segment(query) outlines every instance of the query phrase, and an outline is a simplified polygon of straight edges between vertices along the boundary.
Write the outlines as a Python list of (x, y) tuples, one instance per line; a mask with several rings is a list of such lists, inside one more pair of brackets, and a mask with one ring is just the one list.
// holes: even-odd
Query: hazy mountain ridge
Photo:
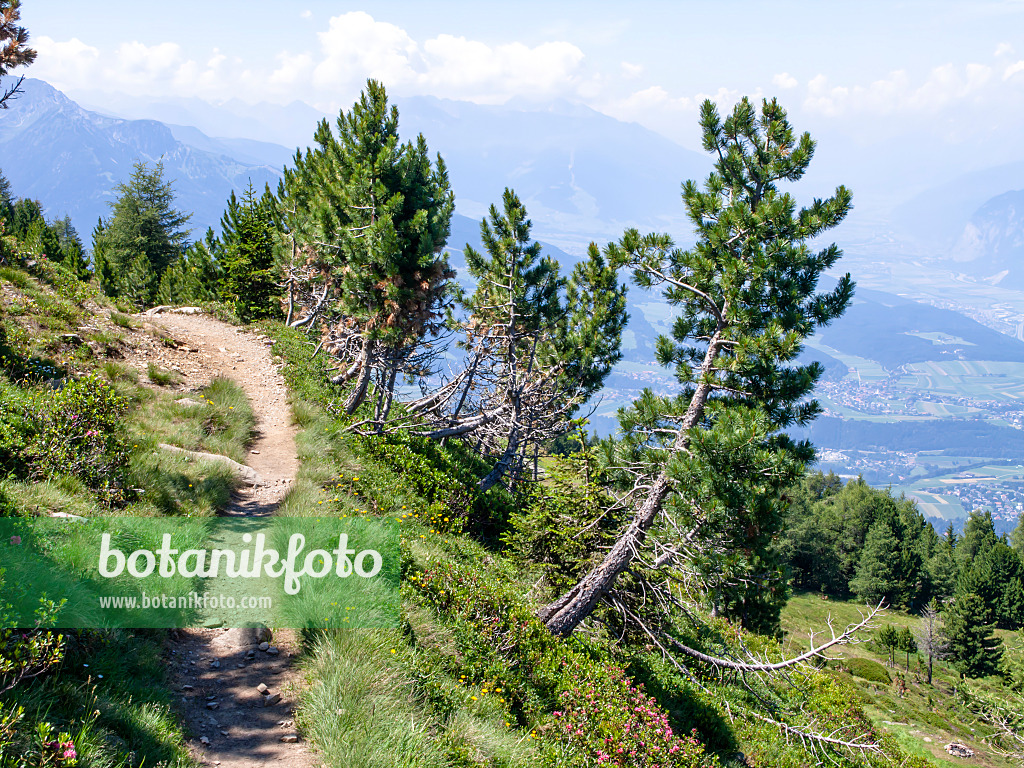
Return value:
[(953, 250), (953, 257), (973, 278), (986, 280), (1004, 287), (1024, 288), (1024, 271), (1021, 267), (1024, 256), (1024, 190), (1005, 192), (989, 200), (975, 212), (967, 223)]
[(198, 148), (177, 140), (171, 128), (157, 121), (112, 118), (85, 110), (41, 80), (25, 79), (25, 91), (0, 118), (0, 167), (17, 195), (41, 200), (49, 216), (70, 215), (85, 239), (98, 218), (108, 215), (115, 185), (127, 179), (136, 160), (164, 163), (165, 178), (174, 182), (177, 207), (194, 215), (190, 223), (194, 237), (199, 237), (206, 228), (217, 224), (230, 191), (243, 189), (250, 180), (259, 190), (268, 182), (275, 188), (281, 171), (266, 165), (239, 161), (225, 154)]

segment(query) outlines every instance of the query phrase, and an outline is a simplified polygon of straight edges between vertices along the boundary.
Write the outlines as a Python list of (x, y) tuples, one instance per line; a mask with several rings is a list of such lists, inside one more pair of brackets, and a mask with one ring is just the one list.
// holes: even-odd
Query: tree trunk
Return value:
[[(566, 593), (555, 601), (539, 610), (536, 614), (556, 636), (569, 636), (574, 630), (594, 609), (602, 598), (613, 586), (617, 577), (629, 568), (646, 537), (647, 532), (655, 521), (670, 490), (671, 480), (663, 469), (652, 485), (646, 497), (637, 509), (631, 521), (603, 560)], [(706, 400), (712, 391), (711, 372), (719, 347), (720, 327), (712, 339), (701, 366), (699, 382), (680, 425), (680, 430), (671, 451), (673, 455), (686, 450), (689, 442), (688, 431), (702, 419)]]
[(365, 399), (372, 371), (370, 363), (374, 341), (368, 338), (364, 340), (359, 360), (360, 367), (356, 386), (350, 394), (344, 405), (345, 412), (350, 415), (360, 406)]
[(478, 487), (481, 492), (485, 492), (495, 485), (507, 472), (517, 454), (520, 440), (520, 429), (514, 428), (508, 439), (508, 444), (502, 456), (489, 473), (479, 482)]
[(398, 365), (396, 361), (391, 364), (386, 384), (383, 392), (379, 393), (377, 406), (375, 416), (375, 425), (378, 433), (382, 431), (384, 423), (390, 411), (393, 399), (394, 389), (398, 371)]

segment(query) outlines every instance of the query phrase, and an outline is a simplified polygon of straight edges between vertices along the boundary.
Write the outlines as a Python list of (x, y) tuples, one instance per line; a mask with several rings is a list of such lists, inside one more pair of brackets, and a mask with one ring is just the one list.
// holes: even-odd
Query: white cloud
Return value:
[(1003, 73), (1002, 79), (1007, 80), (1023, 70), (1024, 72), (1024, 59), (1006, 67)]
[(793, 77), (784, 71), (783, 73), (777, 74), (773, 77), (772, 82), (774, 85), (782, 89), (792, 89), (798, 85), (798, 81)]
[(624, 76), (631, 79), (638, 77), (645, 71), (645, 67), (641, 64), (638, 64), (622, 61), (621, 66)]
[(1007, 42), (1002, 42), (997, 45), (993, 55), (997, 58), (1006, 55), (1012, 55), (1014, 51), (1013, 46)]
[(809, 81), (804, 106), (810, 111), (830, 117), (854, 115), (903, 114), (933, 115), (955, 105), (964, 105), (986, 100), (991, 97), (995, 71), (991, 66), (975, 63), (956, 65), (947, 63), (933, 68), (923, 81), (914, 82), (906, 71), (899, 70), (866, 85), (832, 85), (823, 73)]
[(463, 37), (443, 34), (419, 43), (400, 27), (373, 19), (368, 13), (358, 11), (331, 18), (329, 29), (319, 35), (323, 56), (313, 72), (313, 82), (323, 94), (341, 91), (345, 94), (360, 86), (369, 77), (378, 79), (397, 92), (424, 93), (442, 97), (500, 104), (514, 96), (543, 98), (571, 94), (579, 81), (583, 51), (570, 43), (558, 41), (546, 42), (532, 47), (516, 42), (493, 46)]
[(300, 17), (304, 19), (308, 19), (312, 17), (312, 11), (308, 9), (305, 9), (307, 10), (303, 10), (300, 14)]
[(583, 50), (568, 42), (553, 40), (530, 46), (517, 41), (494, 45), (445, 33), (418, 42), (402, 28), (360, 11), (334, 16), (319, 34), (320, 50), (293, 54), (284, 50), (247, 64), (214, 51), (194, 59), (186, 55), (181, 46), (170, 41), (149, 46), (137, 41), (124, 42), (115, 49), (104, 51), (74, 39), (61, 43), (41, 35), (35, 42), (40, 54), (32, 73), (64, 90), (111, 90), (133, 95), (197, 96), (214, 99), (236, 97), (255, 102), (262, 99), (289, 101), (298, 97), (329, 110), (347, 104), (371, 77), (382, 81), (395, 94), (422, 94), (487, 103), (502, 103), (513, 97), (536, 99), (587, 97), (597, 92), (598, 76), (585, 71)]

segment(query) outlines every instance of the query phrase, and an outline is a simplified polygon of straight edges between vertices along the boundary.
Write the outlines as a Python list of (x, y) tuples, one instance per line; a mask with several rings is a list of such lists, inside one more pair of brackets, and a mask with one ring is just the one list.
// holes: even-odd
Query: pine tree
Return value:
[(949, 538), (943, 538), (937, 545), (933, 554), (927, 561), (925, 566), (929, 584), (929, 594), (936, 599), (943, 602), (954, 594), (959, 573), (953, 547), (949, 543)]
[[(701, 192), (693, 181), (684, 183), (683, 200), (698, 236), (695, 248), (679, 249), (668, 236), (625, 233), (616, 263), (633, 268), (634, 280), (645, 289), (663, 285), (666, 300), (681, 311), (670, 336), (658, 339), (658, 362), (674, 367), (684, 393), (674, 400), (647, 395), (622, 420), (629, 451), (639, 455), (643, 489), (626, 528), (600, 564), (539, 615), (555, 634), (569, 634), (596, 606), (640, 553), (655, 545), (654, 565), (664, 567), (681, 557), (679, 547), (701, 555), (713, 575), (715, 553), (749, 563), (768, 555), (785, 513), (780, 492), (798, 476), (814, 452), (809, 444), (790, 441), (780, 429), (810, 422), (821, 409), (808, 397), (823, 370), (818, 364), (804, 366), (793, 364), (806, 338), (846, 310), (854, 287), (847, 275), (833, 291), (817, 293), (819, 276), (841, 256), (835, 244), (814, 252), (807, 243), (837, 225), (850, 210), (851, 196), (845, 188), (798, 211), (793, 197), (778, 190), (777, 183), (801, 179), (813, 155), (814, 143), (807, 133), (796, 139), (783, 109), (774, 101), (764, 101), (760, 113), (744, 98), (723, 122), (710, 100), (701, 107), (704, 148), (716, 156), (715, 168)], [(748, 592), (741, 605), (754, 626), (769, 628), (777, 614), (777, 590), (762, 611), (757, 606), (757, 592)], [(769, 570), (757, 568), (762, 583), (785, 584), (780, 565)], [(663, 513), (669, 520), (650, 535)], [(730, 469), (724, 480), (709, 472)]]
[(381, 84), (371, 79), (351, 111), (338, 115), (336, 137), (325, 119), (319, 125), (314, 136), (317, 147), (295, 155), (295, 167), (286, 170), (280, 194), (282, 215), (299, 251), (318, 269), (314, 273), (331, 295), (335, 330), (358, 339), (353, 388), (344, 408), (352, 414), (365, 399), (374, 371), (379, 374), (375, 421), (389, 409), (396, 378), (417, 345), (439, 330), (454, 275), (443, 253), (455, 204), (441, 156), (432, 164), (423, 135), (403, 144), (399, 141), (397, 108), (388, 107), (386, 91)]
[(52, 222), (51, 227), (57, 239), (61, 255), (60, 263), (80, 279), (84, 280), (89, 277), (89, 265), (84, 246), (69, 216), (65, 216)]
[(886, 649), (887, 655), (887, 664), (890, 666), (895, 666), (895, 652), (899, 646), (899, 631), (893, 624), (885, 624), (876, 632), (876, 643)]
[[(505, 188), (501, 212), (494, 205), (480, 227), (486, 256), (467, 245), (464, 256), (477, 288), (460, 302), (468, 320), (463, 323), (469, 360), (466, 370), (447, 387), (447, 400), (428, 394), (425, 399), (436, 406), (451, 403), (451, 409), (441, 412), (438, 426), (426, 433), (435, 437), (472, 436), (497, 457), (490, 472), (478, 483), (484, 492), (524, 465), (528, 452), (571, 429), (573, 414), (598, 390), (620, 356), (621, 336), (626, 320), (624, 287), (617, 283), (616, 274), (593, 243), (588, 249), (588, 258), (576, 266), (568, 280), (561, 276), (558, 263), (541, 255), (541, 245), (530, 240), (531, 223), (521, 202), (512, 189)], [(463, 418), (463, 412), (473, 390), (471, 413)]]
[[(0, 0), (0, 77), (6, 76), (10, 70), (31, 64), (38, 54), (35, 50), (27, 47), (29, 33), (23, 26), (19, 25), (21, 0)], [(15, 83), (3, 87), (3, 91), (0, 95), (0, 109), (5, 109), (9, 106), (8, 102), (19, 93), (24, 77), (20, 77)]]
[(964, 527), (963, 534), (956, 546), (956, 555), (958, 562), (962, 567), (988, 552), (997, 542), (991, 510), (974, 510), (969, 515)]
[(910, 655), (918, 652), (918, 646), (912, 633), (909, 627), (904, 627), (897, 633), (896, 644), (896, 649), (906, 654), (906, 671), (910, 672)]
[(1008, 629), (1015, 630), (1024, 626), (1024, 580), (1020, 577), (1014, 577), (1006, 585), (999, 607), (1000, 625)]
[[(137, 162), (128, 182), (116, 186), (117, 198), (111, 203), (112, 215), (108, 222), (101, 221), (94, 231), (94, 256), (97, 278), (103, 291), (110, 296), (127, 296), (140, 307), (152, 302), (164, 271), (181, 257), (189, 232), (184, 226), (192, 216), (173, 209), (174, 195), (171, 182), (164, 182), (162, 162), (151, 169), (145, 162)], [(140, 256), (149, 264), (144, 266), (139, 260)]]
[(1003, 650), (1001, 641), (993, 635), (994, 625), (987, 621), (988, 611), (981, 597), (974, 593), (958, 591), (951, 605), (944, 611), (943, 618), (948, 657), (962, 675), (968, 677), (982, 677), (997, 673)]
[(860, 563), (856, 577), (850, 583), (850, 588), (860, 599), (873, 603), (885, 600), (887, 604), (900, 607), (902, 603), (902, 592), (898, 583), (898, 576), (900, 565), (900, 547), (889, 521), (882, 519), (873, 524), (868, 533), (861, 556)]
[(233, 191), (228, 209), (232, 213), (231, 230), (225, 233), (227, 242), (223, 264), (224, 276), (222, 291), (225, 298), (232, 303), (237, 315), (244, 321), (272, 317), (280, 314), (277, 298), (279, 291), (274, 259), (274, 231), (270, 206), (263, 200), (257, 200), (251, 182), (240, 205), (236, 204)]
[(1011, 542), (1012, 546), (1022, 559), (1024, 559), (1024, 512), (1021, 512), (1019, 516), (1018, 523), (1011, 535)]

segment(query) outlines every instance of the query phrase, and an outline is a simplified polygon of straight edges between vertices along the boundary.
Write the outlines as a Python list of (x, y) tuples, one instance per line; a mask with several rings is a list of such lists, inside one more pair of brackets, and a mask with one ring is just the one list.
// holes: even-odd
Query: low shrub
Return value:
[(595, 763), (612, 766), (647, 766), (651, 768), (698, 767), (717, 765), (717, 760), (707, 753), (696, 737), (696, 731), (689, 737), (682, 738), (673, 732), (666, 714), (654, 699), (645, 694), (643, 686), (633, 686), (621, 670), (611, 668), (570, 674), (567, 688), (559, 695), (561, 708), (553, 713), (556, 720), (555, 733), (570, 751), (582, 755), (587, 765)]
[(882, 664), (872, 660), (858, 657), (854, 657), (843, 662), (842, 666), (853, 675), (868, 681), (877, 683), (886, 684), (891, 683), (891, 676)]
[(35, 434), (25, 451), (32, 469), (31, 474), (38, 478), (67, 474), (78, 477), (108, 505), (124, 500), (124, 473), (128, 463), (129, 453), (122, 419), (128, 405), (116, 391), (93, 374), (67, 383), (62, 389), (55, 391), (38, 390), (34, 392), (30, 415)]

